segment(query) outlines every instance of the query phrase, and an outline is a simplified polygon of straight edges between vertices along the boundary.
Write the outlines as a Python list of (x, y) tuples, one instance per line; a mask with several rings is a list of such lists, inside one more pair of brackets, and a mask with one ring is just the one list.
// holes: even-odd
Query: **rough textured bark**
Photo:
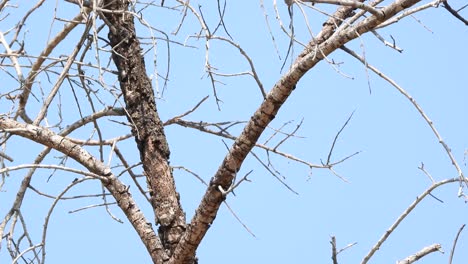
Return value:
[[(172, 171), (169, 165), (169, 159), (170, 153), (164, 132), (163, 125), (158, 115), (152, 85), (147, 75), (144, 61), (139, 41), (136, 34), (132, 15), (124, 12), (106, 12), (102, 14), (104, 20), (108, 23), (109, 31), (108, 37), (113, 49), (113, 59), (119, 72), (119, 80), (126, 106), (128, 120), (132, 125), (132, 131), (137, 144), (150, 191), (151, 200), (155, 215), (155, 222), (160, 225), (158, 232), (164, 247), (170, 255), (186, 228), (185, 217), (179, 202), (179, 195), (176, 191)], [(128, 11), (128, 1), (123, 0), (119, 1), (113, 1), (104, 1), (104, 9), (116, 11)]]

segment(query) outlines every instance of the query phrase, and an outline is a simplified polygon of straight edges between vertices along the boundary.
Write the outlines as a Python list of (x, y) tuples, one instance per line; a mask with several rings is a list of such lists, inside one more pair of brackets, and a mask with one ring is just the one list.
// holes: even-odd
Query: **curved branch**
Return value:
[(113, 175), (109, 167), (108, 167), (93, 156), (84, 149), (78, 145), (73, 143), (68, 139), (57, 134), (48, 129), (28, 124), (23, 124), (11, 119), (1, 117), (0, 120), (0, 130), (6, 132), (30, 139), (36, 142), (54, 149), (61, 152), (70, 157), (85, 167), (91, 172), (104, 177), (101, 181), (113, 196), (122, 210), (137, 232), (147, 249), (153, 260), (161, 259), (166, 256), (160, 240), (156, 235), (151, 225), (146, 219), (144, 215), (139, 208), (128, 189), (118, 178)]

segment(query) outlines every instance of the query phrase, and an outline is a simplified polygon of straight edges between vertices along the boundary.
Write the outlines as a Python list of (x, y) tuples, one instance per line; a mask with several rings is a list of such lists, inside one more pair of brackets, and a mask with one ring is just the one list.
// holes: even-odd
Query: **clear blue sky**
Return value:
[[(280, 150), (316, 164), (326, 161), (333, 138), (351, 113), (355, 110), (354, 116), (338, 140), (331, 160), (337, 161), (357, 151), (362, 152), (334, 168), (350, 182), (345, 183), (327, 170), (310, 169), (304, 165), (270, 154), (275, 169), (282, 173), (285, 182), (300, 194), (293, 194), (273, 177), (250, 155), (239, 174), (243, 175), (251, 170), (250, 182), (243, 183), (227, 201), (235, 212), (256, 236), (252, 237), (223, 205), (221, 210), (198, 250), (199, 263), (331, 263), (330, 235), (337, 236), (338, 249), (355, 242), (358, 243), (339, 255), (339, 263), (358, 263), (397, 218), (432, 182), (418, 168), (422, 161), (435, 180), (457, 177), (457, 173), (446, 154), (427, 124), (413, 106), (394, 88), (370, 72), (368, 80), (364, 66), (342, 51), (337, 51), (328, 58), (338, 63), (339, 71), (353, 78), (345, 78), (324, 61), (306, 74), (270, 126), (277, 129), (285, 122), (292, 121), (284, 130), (290, 133), (303, 118), (303, 123), (297, 134), (300, 138), (293, 138), (281, 145)], [(413, 96), (432, 120), (466, 174), (465, 152), (468, 148), (468, 75), (466, 70), (468, 29), (440, 7), (422, 12), (380, 31), (381, 35), (391, 41), (390, 34), (404, 51), (400, 53), (383, 46), (374, 36), (367, 35), (347, 45), (361, 55), (364, 51), (368, 62), (387, 74)], [(124, 225), (113, 221), (101, 206), (69, 215), (67, 211), (102, 202), (98, 197), (61, 202), (53, 213), (48, 232), (47, 263), (150, 263), (146, 250), (118, 207), (111, 207), (113, 213), (125, 221)], [(170, 80), (163, 96), (157, 103), (161, 119), (166, 120), (191, 108), (207, 94), (211, 98), (186, 120), (214, 122), (240, 120), (246, 122), (261, 102), (261, 95), (253, 79), (248, 77), (219, 78), (224, 83), (217, 86), (217, 94), (223, 101), (218, 112), (209, 79), (204, 72), (204, 40), (189, 39), (186, 43), (199, 48), (193, 49), (172, 45)], [(454, 238), (460, 226), (467, 223), (468, 207), (463, 199), (457, 197), (458, 183), (438, 188), (433, 194), (444, 203), (429, 197), (408, 217), (374, 256), (372, 263), (394, 263), (434, 243), (441, 243), (445, 254), (434, 253), (417, 263), (447, 263)], [(251, 57), (265, 89), (269, 90), (281, 75), (281, 66), (258, 1), (229, 1), (224, 21), (229, 32)], [(165, 129), (171, 149), (171, 166), (185, 166), (209, 182), (227, 151), (221, 138), (173, 125)], [(48, 1), (27, 22), (26, 49), (30, 55), (38, 55), (47, 39), (55, 6), (60, 18), (71, 18), (77, 14), (78, 8), (63, 1)], [(211, 41), (211, 64), (225, 74), (250, 70), (237, 50), (218, 41)], [(197, 179), (181, 170), (175, 170), (174, 174), (188, 221), (192, 216), (206, 188)], [(29, 222), (29, 231), (39, 244), (44, 217), (52, 201), (30, 191), (22, 208)], [(77, 176), (58, 171), (47, 183), (51, 171), (39, 170), (34, 178), (32, 185), (55, 196)], [(177, 27), (179, 17), (176, 12), (149, 6), (142, 14), (148, 23), (169, 33)], [(26, 140), (15, 139), (15, 145), (9, 144), (7, 153), (16, 159), (13, 165), (31, 162), (41, 149)], [(10, 207), (15, 191), (26, 171), (11, 173), (0, 195), (0, 211), (3, 216)], [(279, 29), (270, 1), (265, 1), (269, 20), (281, 57), (285, 56), (290, 41)], [(63, 116), (67, 125), (79, 118), (68, 85), (64, 85), (61, 96)], [(179, 35), (169, 37), (181, 42), (200, 29), (189, 13)], [(465, 230), (459, 240), (454, 263), (465, 263), (468, 258), (468, 235)], [(126, 128), (113, 122), (101, 121), (104, 138), (129, 132)], [(99, 193), (101, 188), (97, 181), (89, 181), (72, 190), (69, 195)], [(131, 139), (118, 145), (130, 162), (136, 163), (139, 157), (134, 143)], [(157, 49), (159, 73), (165, 73), (167, 54), (164, 41), (159, 41)], [(310, 40), (297, 8), (295, 12), (296, 33), (302, 42)], [(77, 29), (71, 40), (58, 48), (52, 55), (69, 54), (82, 29)], [(4, 33), (23, 12), (25, 1), (20, 1), (18, 10), (12, 12), (0, 30)], [(217, 25), (215, 9), (202, 2), (202, 10), (211, 29)], [(317, 34), (325, 18), (314, 14), (309, 17), (313, 33)], [(86, 127), (71, 135), (76, 138), (88, 139), (93, 127)], [(46, 93), (52, 86), (47, 77), (43, 74), (39, 80)], [(280, 0), (278, 4), (284, 22), (288, 22), (286, 6)], [(10, 261), (3, 243), (0, 258), (2, 264)], [(149, 51), (146, 62), (152, 74), (153, 51)], [(16, 86), (3, 71), (1, 77), (7, 85)], [(63, 26), (56, 21), (51, 31), (56, 33)], [(138, 27), (139, 35), (150, 36), (147, 29)], [(255, 153), (266, 160), (265, 151), (256, 148)], [(149, 220), (153, 215), (146, 204), (143, 208)], [(259, 142), (264, 142), (273, 132), (269, 129)], [(134, 184), (125, 175), (123, 179), (136, 192)], [(30, 113), (34, 116), (37, 112), (31, 99)], [(56, 153), (45, 164), (57, 163)], [(102, 90), (98, 94), (110, 100), (108, 92)], [(296, 44), (293, 55), (297, 55), (302, 49)], [(93, 63), (95, 49), (87, 57)], [(41, 94), (36, 85), (35, 94), (40, 98)], [(51, 124), (58, 116), (50, 114)], [(0, 106), (2, 113), (9, 106)], [(231, 132), (240, 132), (241, 125)], [(318, 5), (328, 11), (335, 9)], [(283, 137), (276, 137), (274, 142), (279, 142)], [(105, 162), (110, 148), (106, 148)], [(117, 117), (109, 119), (126, 121)], [(223, 139), (230, 146), (233, 142)]]

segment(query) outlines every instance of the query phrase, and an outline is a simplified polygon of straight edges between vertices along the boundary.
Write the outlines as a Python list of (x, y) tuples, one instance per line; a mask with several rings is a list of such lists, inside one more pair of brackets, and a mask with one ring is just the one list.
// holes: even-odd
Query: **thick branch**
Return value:
[(253, 115), (241, 134), (234, 143), (215, 175), (211, 180), (208, 188), (190, 224), (171, 258), (170, 263), (187, 263), (195, 253), (197, 247), (214, 220), (221, 203), (225, 200), (225, 196), (219, 191), (219, 187), (226, 190), (231, 186), (235, 175), (239, 170), (244, 160), (255, 144), (267, 126), (274, 118), (283, 104), (295, 88), (297, 83), (302, 76), (326, 56), (349, 41), (373, 29), (382, 22), (396, 14), (400, 11), (418, 2), (420, 0), (400, 0), (380, 10), (384, 14), (380, 17), (372, 16), (362, 21), (355, 27), (348, 28), (343, 31), (332, 32), (343, 20), (352, 14), (350, 7), (340, 7), (333, 17), (339, 23), (331, 24), (326, 23), (323, 30), (327, 34), (321, 33), (320, 44), (315, 40), (311, 41), (291, 68), (274, 86), (261, 105)]
[(20, 123), (12, 119), (0, 118), (0, 130), (6, 132), (33, 140), (38, 143), (57, 150), (72, 158), (84, 166), (91, 172), (98, 175), (105, 176), (105, 180), (101, 180), (104, 185), (114, 197), (120, 207), (134, 227), (147, 249), (153, 259), (155, 263), (162, 263), (162, 259), (166, 256), (161, 242), (153, 230), (151, 225), (147, 220), (133, 199), (127, 187), (117, 178), (113, 175), (110, 169), (84, 149), (65, 138), (45, 128), (27, 124)]

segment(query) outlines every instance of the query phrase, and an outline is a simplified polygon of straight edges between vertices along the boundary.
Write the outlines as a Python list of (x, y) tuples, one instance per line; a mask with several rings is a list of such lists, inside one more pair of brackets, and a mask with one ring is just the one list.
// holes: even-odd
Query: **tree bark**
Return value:
[(132, 126), (132, 132), (135, 138), (150, 192), (151, 201), (155, 216), (155, 223), (159, 224), (158, 232), (164, 247), (170, 256), (186, 228), (185, 215), (181, 207), (178, 194), (176, 190), (172, 172), (169, 162), (170, 153), (164, 132), (163, 125), (158, 115), (152, 85), (146, 73), (146, 68), (139, 41), (136, 34), (133, 16), (127, 12), (129, 3), (124, 0), (107, 0), (102, 8), (119, 12), (103, 12), (102, 16), (109, 28), (108, 38), (113, 50), (112, 58), (118, 70), (120, 86), (125, 101), (127, 117)]

